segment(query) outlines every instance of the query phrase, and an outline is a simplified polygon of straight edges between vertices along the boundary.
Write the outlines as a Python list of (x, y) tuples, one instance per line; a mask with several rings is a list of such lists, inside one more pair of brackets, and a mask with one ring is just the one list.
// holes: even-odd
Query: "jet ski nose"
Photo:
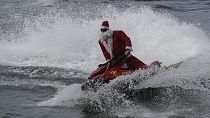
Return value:
[(150, 66), (150, 67), (153, 66), (158, 66), (160, 69), (162, 62), (159, 61), (155, 61), (151, 63)]

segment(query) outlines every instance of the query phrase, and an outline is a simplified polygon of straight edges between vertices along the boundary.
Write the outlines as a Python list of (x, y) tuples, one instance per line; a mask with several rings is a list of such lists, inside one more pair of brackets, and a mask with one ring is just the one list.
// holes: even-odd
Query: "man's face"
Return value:
[(109, 35), (108, 29), (101, 29), (101, 39), (105, 40), (106, 42), (110, 37), (110, 33)]

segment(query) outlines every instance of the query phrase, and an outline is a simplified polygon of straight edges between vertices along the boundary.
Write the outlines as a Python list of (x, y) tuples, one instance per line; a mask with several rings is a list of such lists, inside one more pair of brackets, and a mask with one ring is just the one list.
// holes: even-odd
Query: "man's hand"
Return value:
[(107, 64), (105, 63), (103, 64), (99, 64), (98, 66), (99, 68)]

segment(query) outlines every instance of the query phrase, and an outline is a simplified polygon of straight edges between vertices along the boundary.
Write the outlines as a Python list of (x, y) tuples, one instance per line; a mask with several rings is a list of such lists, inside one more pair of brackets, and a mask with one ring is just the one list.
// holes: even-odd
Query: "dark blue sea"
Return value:
[[(0, 0), (0, 118), (210, 118), (210, 34), (210, 0)], [(152, 70), (139, 70), (129, 75), (118, 77), (110, 83), (103, 86), (96, 92), (85, 92), (80, 89), (82, 83), (86, 82), (89, 74), (96, 68), (98, 64), (105, 61), (97, 41), (100, 34), (100, 25), (103, 20), (108, 20), (110, 24), (110, 28), (123, 30), (131, 39), (133, 47), (133, 54), (147, 64), (157, 60), (162, 62), (163, 68)], [(117, 85), (119, 90), (123, 89), (123, 83), (131, 83), (135, 81), (139, 84), (130, 85), (131, 89), (136, 91), (130, 99), (115, 89)], [(161, 88), (165, 89), (156, 96), (143, 100), (143, 94), (137, 91), (152, 89)], [(178, 68), (167, 68), (169, 65), (178, 63), (182, 62)]]

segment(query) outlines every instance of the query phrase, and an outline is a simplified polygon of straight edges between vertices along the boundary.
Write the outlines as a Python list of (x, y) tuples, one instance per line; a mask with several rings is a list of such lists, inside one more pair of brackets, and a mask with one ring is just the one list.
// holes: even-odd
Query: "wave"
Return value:
[(9, 87), (16, 87), (25, 88), (27, 89), (34, 88), (38, 89), (40, 87), (50, 87), (55, 89), (62, 88), (73, 83), (80, 83), (84, 82), (87, 77), (87, 73), (84, 73), (76, 70), (60, 68), (50, 67), (30, 66), (0, 66), (0, 86)]
[(63, 68), (50, 67), (38, 66), (6, 66), (0, 65), (0, 75), (4, 75), (20, 77), (22, 76), (22, 77), (39, 78), (41, 79), (42, 78), (54, 80), (64, 80), (70, 78), (68, 77), (75, 78), (86, 78), (88, 74), (80, 71), (71, 69)]
[[(48, 106), (75, 107), (75, 106), (83, 108), (86, 112), (101, 112), (110, 113), (118, 116), (125, 117), (143, 117), (145, 114), (150, 113), (150, 115), (144, 117), (152, 117), (156, 116), (160, 117), (165, 116), (177, 115), (177, 112), (188, 111), (196, 111), (199, 109), (206, 109), (206, 107), (210, 107), (210, 104), (208, 103), (210, 88), (208, 81), (209, 74), (206, 78), (200, 77), (200, 75), (196, 75), (196, 76), (191, 73), (193, 77), (189, 77), (185, 74), (182, 74), (180, 70), (188, 68), (187, 72), (190, 72), (188, 67), (192, 65), (186, 61), (182, 66), (177, 69), (168, 69), (170, 70), (161, 69), (153, 70), (153, 69), (145, 71), (146, 70), (141, 70), (137, 71), (130, 75), (125, 76), (121, 76), (112, 81), (108, 84), (106, 84), (100, 88), (97, 92), (85, 92), (81, 91), (81, 84), (74, 84), (66, 87), (57, 92), (54, 97), (44, 102), (38, 103), (38, 106)], [(151, 88), (156, 89), (161, 89), (161, 95), (152, 96), (155, 98), (149, 98), (143, 99), (145, 95), (153, 93)], [(132, 97), (125, 97), (127, 96), (119, 91), (125, 90), (125, 85), (129, 85), (129, 90), (133, 90), (138, 92), (133, 94), (131, 93)], [(169, 73), (172, 73), (173, 78), (167, 78), (162, 75), (166, 75), (171, 77)], [(147, 90), (151, 93), (137, 93), (145, 90)], [(201, 83), (202, 80), (208, 87), (204, 86)], [(180, 74), (179, 76), (174, 75), (176, 74)], [(163, 78), (157, 78), (161, 76)], [(209, 112), (205, 110), (204, 112)]]
[(12, 77), (4, 76), (0, 76), (0, 87), (3, 88), (21, 88), (26, 90), (30, 89), (34, 89), (39, 90), (39, 89), (44, 87), (46, 88), (53, 89), (58, 90), (56, 89), (61, 89), (66, 86), (66, 83), (59, 81), (51, 81), (43, 79), (34, 79), (24, 78)]

